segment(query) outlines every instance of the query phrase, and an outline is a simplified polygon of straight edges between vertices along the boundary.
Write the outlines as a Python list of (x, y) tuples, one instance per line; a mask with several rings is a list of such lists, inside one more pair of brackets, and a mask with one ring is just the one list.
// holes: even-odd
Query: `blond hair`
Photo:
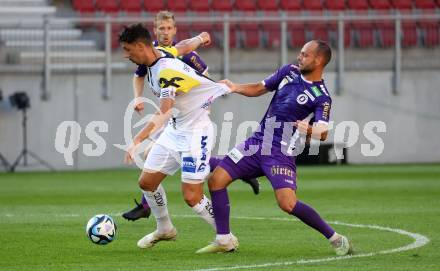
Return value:
[(157, 27), (159, 21), (168, 20), (172, 20), (175, 26), (175, 18), (173, 13), (168, 11), (161, 11), (156, 14), (154, 22), (154, 27)]

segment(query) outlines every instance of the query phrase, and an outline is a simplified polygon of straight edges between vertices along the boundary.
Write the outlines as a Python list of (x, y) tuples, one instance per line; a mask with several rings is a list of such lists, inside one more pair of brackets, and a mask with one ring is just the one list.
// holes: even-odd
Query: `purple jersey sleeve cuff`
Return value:
[(138, 66), (134, 74), (134, 75), (138, 77), (142, 77), (146, 76), (146, 75), (148, 71), (148, 69), (146, 65), (138, 65)]

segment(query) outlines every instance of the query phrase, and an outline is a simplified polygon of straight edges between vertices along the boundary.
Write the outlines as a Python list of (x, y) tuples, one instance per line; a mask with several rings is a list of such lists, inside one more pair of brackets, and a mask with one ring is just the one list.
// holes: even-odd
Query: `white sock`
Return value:
[(210, 199), (204, 195), (203, 196), (200, 202), (193, 206), (192, 208), (194, 211), (196, 213), (204, 220), (213, 227), (214, 230), (216, 230), (216, 227), (213, 212), (212, 204)]
[(336, 240), (342, 236), (340, 235), (336, 232), (328, 239), (331, 243), (332, 242)]
[(159, 185), (156, 191), (150, 192), (152, 191), (143, 191), (145, 197), (151, 209), (151, 211), (156, 220), (157, 226), (157, 232), (162, 233), (168, 232), (173, 229), (173, 225), (170, 219), (167, 208), (167, 200), (165, 192), (163, 186)]
[(228, 244), (232, 237), (230, 232), (229, 234), (217, 234), (216, 236), (216, 240), (219, 244), (223, 245)]

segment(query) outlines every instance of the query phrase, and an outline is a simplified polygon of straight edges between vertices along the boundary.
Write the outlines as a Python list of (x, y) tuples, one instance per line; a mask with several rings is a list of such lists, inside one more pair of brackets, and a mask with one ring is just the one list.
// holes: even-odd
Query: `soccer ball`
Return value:
[(117, 227), (114, 221), (110, 216), (103, 214), (98, 214), (91, 218), (88, 222), (86, 228), (86, 233), (88, 237), (92, 242), (96, 244), (103, 245), (107, 244), (111, 242), (115, 239)]

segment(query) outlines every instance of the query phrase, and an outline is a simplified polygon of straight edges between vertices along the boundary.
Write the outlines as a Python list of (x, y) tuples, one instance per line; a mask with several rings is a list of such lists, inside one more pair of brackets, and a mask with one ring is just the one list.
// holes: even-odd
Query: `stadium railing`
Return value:
[[(336, 69), (336, 94), (343, 93), (345, 65), (344, 51), (347, 46), (353, 43), (360, 45), (372, 43), (368, 26), (374, 24), (379, 27), (377, 31), (378, 41), (385, 47), (393, 47), (393, 85), (393, 92), (398, 94), (400, 81), (402, 46), (417, 44), (420, 36), (425, 45), (439, 45), (439, 27), (440, 13), (411, 13), (361, 14), (340, 12), (321, 14), (302, 14), (293, 17), (288, 13), (266, 16), (239, 16), (226, 14), (215, 16), (190, 16), (176, 17), (180, 30), (184, 30), (186, 26), (209, 25), (213, 28), (205, 30), (212, 32), (214, 40), (222, 50), (222, 65), (218, 68), (224, 78), (228, 78), (231, 70), (230, 59), (231, 47), (238, 43), (251, 47), (258, 41), (250, 39), (243, 42), (242, 38), (248, 36), (254, 39), (262, 33), (254, 26), (261, 25), (265, 31), (261, 38), (271, 47), (279, 47), (279, 64), (288, 64), (288, 49), (292, 46), (298, 47), (311, 38), (321, 38), (329, 40), (332, 45), (337, 48)], [(92, 70), (103, 72), (105, 81), (101, 97), (108, 98), (111, 94), (111, 81), (112, 73), (117, 70), (129, 70), (129, 63), (121, 60), (113, 62), (112, 51), (117, 45), (117, 34), (125, 23), (145, 22), (146, 17), (115, 17), (108, 15), (101, 17), (56, 17), (49, 11), (38, 19), (14, 18), (0, 18), (0, 26), (8, 25), (7, 29), (0, 29), (1, 48), (17, 48), (16, 59), (20, 65), (1, 65), (0, 71), (23, 69), (31, 64), (39, 67), (44, 73), (42, 93), (43, 100), (50, 97), (49, 83), (52, 72)], [(34, 25), (32, 32), (19, 28), (24, 25)], [(97, 33), (87, 30), (88, 25), (100, 29)], [(240, 31), (251, 31), (245, 35), (235, 36)], [(187, 27), (188, 31), (198, 31), (202, 29)], [(30, 51), (21, 50), (25, 48), (34, 48)]]

